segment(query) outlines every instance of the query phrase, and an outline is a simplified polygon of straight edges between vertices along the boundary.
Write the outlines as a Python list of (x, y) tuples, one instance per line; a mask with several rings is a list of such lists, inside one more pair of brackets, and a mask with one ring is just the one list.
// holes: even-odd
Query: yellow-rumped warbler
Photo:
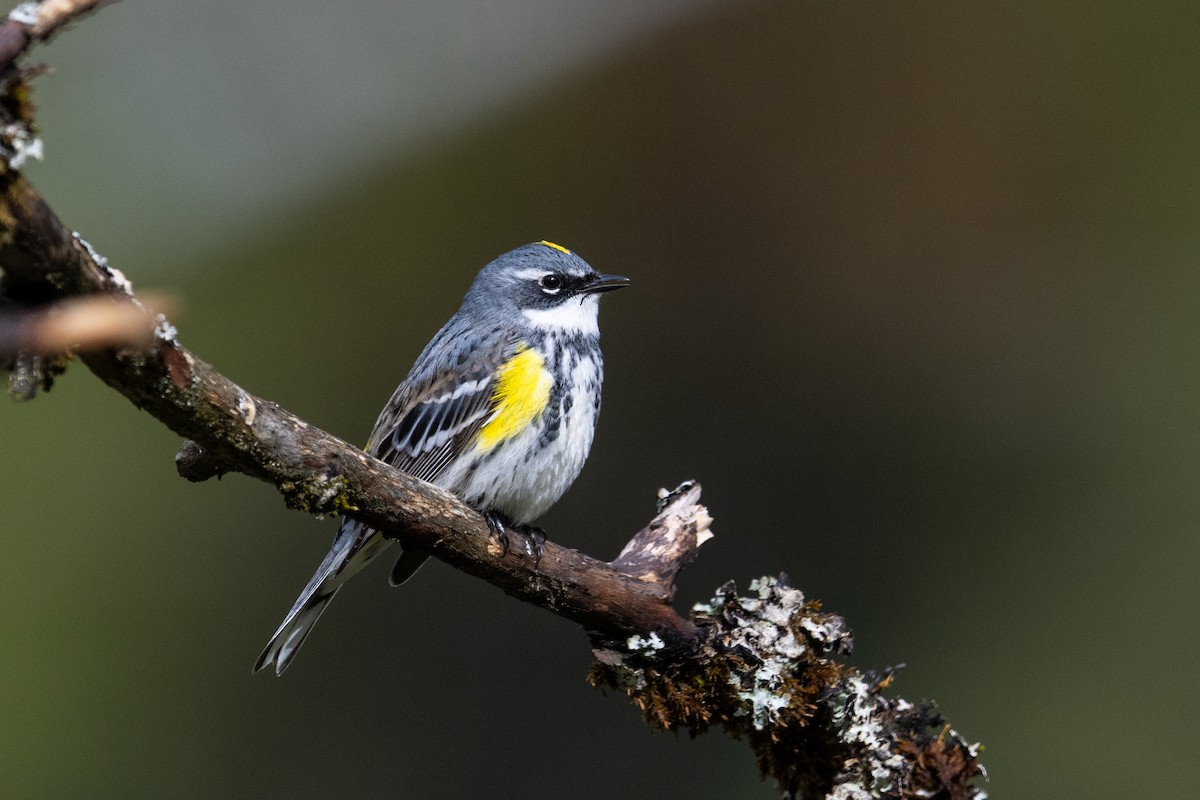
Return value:
[[(497, 258), (480, 271), (458, 310), (427, 345), (378, 418), (365, 450), (379, 459), (452, 492), (486, 516), (494, 532), (506, 537), (505, 526), (527, 526), (557, 501), (577, 477), (589, 452), (600, 407), (603, 361), (599, 347), (598, 294), (628, 285), (626, 277), (600, 274), (579, 257), (560, 245), (544, 241), (520, 247)], [(392, 542), (376, 531), (344, 517), (328, 554), (258, 659), (255, 672), (271, 664), (281, 675), (340, 586)], [(428, 558), (422, 551), (404, 551), (392, 571), (391, 585), (401, 584)]]

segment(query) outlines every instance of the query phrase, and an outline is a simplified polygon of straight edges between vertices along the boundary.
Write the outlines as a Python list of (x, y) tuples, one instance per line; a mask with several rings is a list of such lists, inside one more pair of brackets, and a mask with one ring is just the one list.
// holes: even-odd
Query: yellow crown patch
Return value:
[(572, 255), (572, 251), (558, 244), (543, 239), (539, 244), (555, 249), (567, 255)]

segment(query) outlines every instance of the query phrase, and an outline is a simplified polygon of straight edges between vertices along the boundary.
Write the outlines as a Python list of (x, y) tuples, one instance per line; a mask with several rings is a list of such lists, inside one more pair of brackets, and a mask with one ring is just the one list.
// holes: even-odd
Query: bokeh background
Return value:
[[(702, 481), (718, 535), (681, 579), (680, 606), (705, 598), (718, 584), (782, 571), (853, 625), (862, 667), (907, 663), (894, 688), (907, 699), (936, 698), (959, 732), (984, 744), (992, 797), (1191, 797), (1198, 699), (1188, 680), (1197, 660), (1200, 306), (1199, 6), (1190, 2), (944, 4), (536, 0), (412, 4), (378, 0), (273, 4), (160, 0), (112, 5), (37, 52), (56, 72), (37, 81), (47, 158), (26, 172), (59, 212), (141, 287), (176, 293), (181, 340), (245, 387), (352, 441), (363, 441), (381, 405), (484, 262), (523, 242), (552, 238), (635, 285), (604, 300), (605, 406), (592, 458), (576, 486), (544, 521), (556, 541), (609, 558), (650, 515), (655, 490), (691, 477)], [(388, 590), (382, 564), (344, 590), (285, 678), (250, 674), (250, 665), (325, 551), (335, 526), (288, 511), (271, 488), (236, 475), (194, 486), (174, 475), (175, 437), (77, 366), (32, 404), (1, 404), (0, 795), (6, 798), (531, 797), (770, 798), (746, 747), (716, 733), (698, 738), (650, 733), (629, 703), (586, 687), (587, 639), (572, 625), (434, 563), (402, 590)]]

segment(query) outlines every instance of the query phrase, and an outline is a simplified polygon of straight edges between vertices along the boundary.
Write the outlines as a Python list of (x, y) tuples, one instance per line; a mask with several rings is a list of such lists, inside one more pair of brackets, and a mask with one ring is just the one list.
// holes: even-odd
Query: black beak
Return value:
[(629, 278), (624, 276), (605, 274), (597, 274), (582, 290), (586, 293), (597, 293), (610, 291), (628, 286), (630, 282)]

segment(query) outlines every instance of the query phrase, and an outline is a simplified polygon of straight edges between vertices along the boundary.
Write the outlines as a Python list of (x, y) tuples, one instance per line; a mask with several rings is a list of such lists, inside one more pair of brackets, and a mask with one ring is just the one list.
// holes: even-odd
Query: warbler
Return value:
[[(507, 527), (525, 528), (555, 503), (576, 479), (590, 449), (601, 404), (603, 361), (599, 345), (598, 312), (599, 294), (628, 285), (627, 277), (598, 273), (573, 251), (544, 240), (517, 248), (499, 257), (480, 270), (458, 310), (430, 341), (380, 414), (365, 448), (371, 455), (449, 491), (486, 516), (493, 532), (507, 542)], [(363, 523), (343, 517), (332, 547), (255, 664), (254, 672), (271, 665), (282, 675), (319, 617), (341, 586), (392, 542)], [(404, 551), (391, 573), (391, 585), (403, 584), (429, 556), (420, 551)]]

